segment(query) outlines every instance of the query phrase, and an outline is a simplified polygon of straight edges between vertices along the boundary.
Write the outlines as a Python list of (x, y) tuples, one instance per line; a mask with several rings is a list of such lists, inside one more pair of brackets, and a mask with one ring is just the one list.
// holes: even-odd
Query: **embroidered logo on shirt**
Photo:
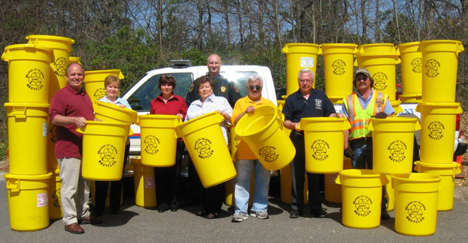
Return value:
[(322, 109), (322, 100), (320, 99), (315, 99), (315, 103), (316, 109)]
[(220, 89), (222, 93), (226, 92), (226, 87), (225, 86), (221, 86)]

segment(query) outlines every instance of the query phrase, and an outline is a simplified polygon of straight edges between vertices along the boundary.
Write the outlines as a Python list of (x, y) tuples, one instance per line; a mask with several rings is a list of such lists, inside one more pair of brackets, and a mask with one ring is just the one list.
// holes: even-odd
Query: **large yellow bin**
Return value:
[(358, 52), (361, 53), (392, 53), (397, 54), (398, 52), (398, 50), (394, 47), (393, 43), (373, 43), (371, 44), (363, 44), (359, 46)]
[(408, 43), (404, 43), (397, 46), (398, 50), (400, 54), (401, 64), (402, 92), (403, 97), (412, 96), (415, 100), (411, 100), (405, 99), (406, 102), (415, 101), (418, 96), (422, 96), (422, 53), (420, 47), (420, 42), (412, 42)]
[(395, 231), (401, 234), (415, 236), (422, 236), (434, 234), (436, 229), (437, 213), (437, 207), (439, 184), (441, 179), (439, 175), (420, 173), (410, 173), (412, 174), (400, 175), (396, 175), (392, 176), (392, 181), (395, 192)]
[(49, 181), (53, 173), (49, 173), (40, 175), (17, 175), (12, 173), (3, 175), (6, 179), (6, 187), (8, 190), (8, 199), (10, 219), (10, 228), (17, 231), (30, 231), (43, 229), (49, 226), (48, 203), (48, 189)]
[(388, 183), (388, 181), (385, 175), (379, 174), (367, 169), (351, 169), (349, 170), (343, 170), (338, 176), (336, 180), (336, 184), (341, 184), (342, 188), (342, 221), (343, 225), (353, 228), (374, 228), (380, 225), (382, 190), (382, 186)]
[[(105, 121), (117, 122), (130, 123), (134, 123), (137, 121), (138, 113), (132, 109), (126, 108), (122, 108), (116, 105), (101, 101), (96, 101), (93, 105), (94, 110), (95, 114), (95, 118)], [(133, 132), (130, 128), (129, 136), (133, 134)]]
[(9, 95), (9, 102), (34, 103), (48, 103), (49, 99), (49, 80), (53, 73), (51, 75), (50, 66), (54, 59), (54, 55), (51, 49), (34, 45), (17, 44), (5, 47), (1, 59), (8, 62)]
[(48, 112), (49, 104), (23, 103), (5, 103), (4, 105), (8, 111), (6, 113), (8, 118), (9, 150), (10, 158), (9, 163), (10, 173), (24, 175), (42, 175), (48, 173), (47, 166), (46, 143), (48, 124)]
[(152, 167), (146, 166), (141, 163), (141, 157), (131, 158), (130, 160), (133, 165), (134, 171), (134, 177), (135, 199), (135, 204), (140, 207), (153, 208), (157, 206), (156, 189), (155, 185), (155, 181), (154, 168)]
[(181, 124), (176, 127), (176, 133), (178, 137), (182, 137), (190, 156), (193, 161), (196, 170), (204, 187), (207, 188), (220, 184), (234, 178), (236, 175), (236, 171), (233, 163), (221, 129), (220, 124), (225, 118), (217, 112), (211, 112)]
[(177, 139), (175, 129), (176, 126), (181, 123), (180, 117), (176, 115), (151, 115), (147, 114), (138, 116), (138, 125), (140, 125), (141, 131), (141, 163), (144, 165), (154, 167), (169, 167), (174, 166), (176, 161)]
[(82, 168), (82, 177), (89, 180), (106, 181), (116, 181), (121, 180), (124, 163), (124, 156), (126, 140), (127, 139), (130, 125), (129, 123), (123, 123), (99, 121), (86, 121), (86, 125), (82, 128), (77, 128), (78, 132), (83, 133), (83, 145)]
[(51, 71), (50, 79), (49, 96), (50, 100), (55, 93), (55, 92), (62, 88), (67, 84), (66, 73), (66, 69), (69, 63), (69, 53), (73, 50), (72, 45), (76, 42), (72, 39), (67, 37), (47, 35), (30, 35), (25, 38), (28, 40), (28, 44), (32, 44), (52, 49), (55, 57), (50, 65)]
[(111, 75), (115, 75), (121, 80), (125, 78), (120, 69), (112, 69), (108, 70), (103, 70), (85, 71), (84, 82), (86, 91), (90, 97), (94, 107), (94, 103), (105, 96), (106, 93), (104, 81), (107, 76)]
[(346, 118), (328, 117), (314, 117), (312, 118), (302, 118), (299, 125), (300, 129), (304, 130), (305, 150), (306, 165), (305, 168), (307, 172), (319, 174), (334, 173), (342, 172), (343, 168), (344, 140), (344, 131), (350, 129), (350, 125)]
[(414, 142), (414, 132), (420, 128), (417, 118), (389, 117), (384, 119), (371, 118), (368, 127), (368, 129), (372, 130), (373, 156), (373, 171), (377, 173), (386, 174), (404, 174), (411, 173), (412, 169), (413, 150)]
[(422, 102), (454, 102), (456, 97), (456, 90), (458, 67), (458, 57), (459, 53), (465, 51), (461, 41), (447, 40), (430, 40), (430, 41), (421, 41), (422, 59)]
[(439, 189), (437, 209), (439, 211), (449, 211), (453, 209), (454, 189), (454, 185), (455, 175), (460, 174), (460, 165), (456, 162), (452, 162), (451, 164), (443, 163), (440, 164), (428, 163), (419, 162), (419, 161), (415, 163), (416, 165), (416, 170), (420, 173), (435, 174), (441, 176), (441, 180), (439, 184)]
[(364, 68), (368, 69), (374, 82), (373, 87), (375, 90), (380, 91), (388, 95), (390, 101), (396, 100), (396, 65), (400, 62), (398, 54), (392, 53), (356, 53), (357, 63), (360, 68)]
[[(341, 203), (342, 201), (342, 194), (341, 185), (340, 185), (336, 183), (336, 179), (338, 175), (338, 173), (334, 173), (336, 174), (325, 174), (324, 176), (325, 184), (324, 182), (325, 192), (325, 199), (327, 202), (334, 203)], [(352, 169), (352, 164), (351, 159), (347, 157), (343, 157), (343, 168), (344, 170), (348, 169)]]
[(447, 103), (425, 102), (420, 102), (416, 108), (416, 111), (421, 113), (421, 126), (422, 126), (420, 138), (421, 151), (420, 152), (420, 159), (425, 163), (451, 163), (453, 158), (456, 122), (456, 114), (459, 114), (463, 112), (460, 106), (460, 103)]
[(49, 195), (49, 219), (54, 220), (63, 218), (63, 214), (61, 206), (61, 201), (60, 192), (61, 188), (60, 171), (59, 169), (56, 169), (53, 175), (50, 180), (48, 191)]
[(354, 56), (357, 52), (357, 44), (339, 43), (326, 43), (321, 45), (321, 49), (320, 50), (324, 59), (325, 92), (328, 97), (333, 103), (338, 104), (342, 103), (344, 97), (345, 97), (353, 92), (353, 68)]
[[(286, 89), (287, 95), (295, 92), (299, 89), (298, 80), (298, 75), (300, 70), (304, 68), (310, 69), (315, 77), (317, 65), (317, 58), (320, 48), (320, 46), (316, 44), (304, 43), (288, 43), (283, 47), (282, 52), (286, 54), (287, 70), (287, 85)], [(315, 87), (315, 83), (314, 81), (313, 87)]]
[(274, 171), (282, 168), (289, 164), (293, 159), (296, 151), (294, 146), (284, 131), (283, 121), (278, 118), (277, 107), (266, 105), (257, 107), (254, 113), (250, 113), (242, 117), (238, 122), (235, 128), (235, 132), (238, 138), (247, 144), (266, 170)]

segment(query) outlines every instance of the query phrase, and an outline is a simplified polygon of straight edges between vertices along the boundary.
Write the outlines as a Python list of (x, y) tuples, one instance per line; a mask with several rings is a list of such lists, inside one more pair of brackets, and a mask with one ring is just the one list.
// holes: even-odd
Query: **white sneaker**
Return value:
[(248, 218), (247, 214), (243, 213), (235, 213), (232, 217), (232, 222), (241, 222), (248, 219)]
[(268, 213), (266, 211), (258, 212), (251, 211), (250, 216), (259, 218), (260, 219), (268, 219), (269, 217)]

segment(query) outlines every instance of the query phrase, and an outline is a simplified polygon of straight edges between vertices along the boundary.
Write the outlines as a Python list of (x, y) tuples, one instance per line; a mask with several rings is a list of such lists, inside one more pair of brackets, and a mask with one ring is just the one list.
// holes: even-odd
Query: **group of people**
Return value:
[[(296, 154), (291, 164), (291, 173), (292, 181), (290, 218), (297, 218), (304, 215), (304, 182), (307, 175), (309, 192), (308, 200), (311, 217), (324, 218), (327, 214), (322, 205), (319, 193), (319, 185), (320, 175), (306, 172), (305, 167), (304, 133), (297, 127), (302, 117), (347, 117), (353, 127), (345, 133), (345, 155), (352, 158), (354, 168), (364, 168), (367, 160), (368, 167), (372, 169), (372, 146), (371, 133), (365, 126), (373, 116), (391, 115), (394, 111), (385, 95), (372, 89), (372, 79), (367, 69), (358, 69), (355, 74), (353, 83), (357, 91), (344, 99), (342, 113), (337, 113), (333, 105), (324, 92), (313, 88), (315, 78), (313, 72), (308, 69), (301, 69), (298, 75), (299, 90), (287, 97), (282, 111), (285, 117), (284, 126), (292, 130), (290, 138), (296, 149)], [(85, 231), (79, 224), (101, 224), (107, 192), (108, 182), (96, 182), (95, 203), (92, 214), (89, 205), (90, 183), (81, 176), (82, 135), (76, 132), (75, 128), (85, 126), (87, 120), (95, 120), (91, 100), (83, 89), (84, 69), (79, 63), (71, 63), (66, 70), (67, 85), (52, 97), (50, 109), (50, 122), (57, 126), (55, 154), (60, 168), (61, 194), (64, 227), (66, 231), (80, 235)], [(170, 75), (160, 75), (158, 86), (161, 92), (152, 100), (150, 114), (178, 115), (185, 122), (216, 110), (224, 118), (221, 127), (227, 146), (228, 142), (227, 126), (235, 126), (244, 115), (254, 113), (256, 108), (261, 105), (269, 105), (274, 106), (273, 102), (262, 97), (263, 79), (257, 75), (249, 76), (245, 84), (249, 95), (242, 98), (237, 87), (220, 75), (221, 59), (217, 54), (211, 54), (207, 60), (208, 73), (193, 82), (185, 99), (173, 92), (178, 81)], [(192, 161), (189, 157), (188, 197), (184, 201), (176, 195), (184, 145), (181, 139), (177, 141), (176, 163), (173, 167), (154, 168), (158, 212), (177, 211), (181, 205), (199, 202), (200, 208), (195, 214), (209, 219), (218, 218), (223, 202), (224, 186), (219, 185), (208, 188), (203, 188)], [(268, 196), (271, 172), (265, 169), (246, 143), (239, 141), (235, 165), (237, 172), (234, 194), (235, 204), (232, 222), (241, 222), (251, 217), (268, 220)], [(119, 97), (120, 80), (116, 76), (110, 75), (105, 80), (106, 96), (99, 101), (111, 103), (126, 109), (132, 109), (127, 101)], [(111, 184), (110, 207), (113, 214), (119, 214), (122, 180)], [(253, 196), (249, 193), (252, 173), (254, 173), (254, 189)], [(382, 200), (382, 218), (389, 218)], [(249, 197), (253, 197), (253, 204), (249, 211)], [(129, 144), (127, 140), (125, 159), (128, 157)]]

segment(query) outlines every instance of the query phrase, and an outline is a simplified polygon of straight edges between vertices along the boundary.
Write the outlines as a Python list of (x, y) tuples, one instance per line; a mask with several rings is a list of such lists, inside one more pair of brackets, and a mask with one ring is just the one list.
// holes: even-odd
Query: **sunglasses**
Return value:
[(257, 85), (250, 85), (249, 88), (250, 90), (254, 90), (254, 88), (258, 90), (261, 90), (261, 86)]
[(369, 78), (367, 77), (357, 77), (356, 80), (357, 82), (363, 80), (361, 81), (365, 81)]

